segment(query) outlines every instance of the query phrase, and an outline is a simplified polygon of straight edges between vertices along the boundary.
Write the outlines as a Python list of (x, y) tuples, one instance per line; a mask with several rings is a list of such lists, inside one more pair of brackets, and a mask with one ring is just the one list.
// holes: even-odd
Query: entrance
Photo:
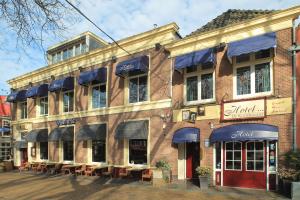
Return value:
[(266, 189), (266, 147), (265, 149), (266, 143), (262, 141), (252, 141), (244, 142), (233, 141), (229, 142), (223, 142), (223, 158), (224, 156), (223, 165), (223, 186), (241, 187), (262, 189)]
[(28, 161), (28, 155), (27, 148), (23, 148), (21, 149), (20, 149), (21, 163), (29, 162)]
[(199, 156), (200, 152), (199, 147), (199, 143), (197, 142), (193, 142), (191, 143), (186, 143), (186, 178), (189, 179), (197, 178), (197, 175), (195, 171), (196, 167), (200, 165), (200, 160)]

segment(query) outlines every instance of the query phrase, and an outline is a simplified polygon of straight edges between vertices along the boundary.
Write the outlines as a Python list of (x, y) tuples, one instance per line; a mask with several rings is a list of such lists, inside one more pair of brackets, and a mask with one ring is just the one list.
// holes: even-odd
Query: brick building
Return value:
[[(128, 166), (137, 167), (153, 167), (157, 161), (162, 159), (169, 162), (175, 179), (196, 179), (195, 169), (198, 165), (213, 168), (213, 183), (217, 185), (271, 189), (276, 189), (277, 171), (279, 156), (293, 147), (292, 119), (292, 60), (287, 49), (292, 45), (293, 21), (300, 13), (300, 6), (281, 11), (248, 11), (230, 10), (185, 38), (179, 37), (177, 24), (173, 23), (136, 35), (120, 40), (119, 44), (133, 55), (128, 55), (114, 44), (109, 44), (90, 33), (83, 39), (73, 38), (48, 50), (49, 65), (40, 69), (8, 81), (13, 90), (8, 99), (12, 104), (13, 133), (16, 151), (14, 158), (16, 167), (26, 161), (46, 161), (68, 163), (107, 164), (112, 165), (117, 169)], [(90, 49), (90, 37), (96, 42), (95, 48)]]
[(0, 96), (0, 160), (5, 160), (10, 159), (11, 151), (11, 143), (10, 124), (11, 118), (10, 109), (10, 105), (7, 101), (6, 103), (6, 96)]

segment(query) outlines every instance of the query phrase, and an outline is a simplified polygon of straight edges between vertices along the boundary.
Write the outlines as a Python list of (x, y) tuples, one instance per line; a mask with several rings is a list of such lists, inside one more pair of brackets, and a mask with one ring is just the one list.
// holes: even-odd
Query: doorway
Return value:
[(28, 153), (27, 148), (24, 148), (20, 149), (21, 163), (21, 164), (27, 162), (28, 162)]
[(200, 164), (200, 150), (199, 143), (197, 142), (194, 142), (190, 143), (186, 143), (186, 179), (197, 179), (197, 175), (195, 170)]

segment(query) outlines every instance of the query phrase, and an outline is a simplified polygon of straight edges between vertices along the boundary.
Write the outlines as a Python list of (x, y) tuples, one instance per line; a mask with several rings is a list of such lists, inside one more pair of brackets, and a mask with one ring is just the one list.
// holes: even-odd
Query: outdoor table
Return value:
[(128, 171), (130, 176), (133, 177), (133, 174), (138, 174), (139, 178), (143, 177), (142, 176), (142, 172), (150, 167), (139, 167), (129, 166), (131, 167), (127, 168), (127, 172)]
[[(112, 165), (93, 165), (88, 167), (90, 168), (94, 171), (96, 172), (94, 173), (98, 176), (101, 175), (102, 169), (105, 169), (109, 167), (110, 166)], [(100, 171), (100, 173), (98, 173), (95, 171)]]
[(74, 175), (75, 171), (75, 168), (82, 166), (78, 164), (66, 164), (68, 165), (63, 165), (62, 170), (64, 170), (64, 169), (69, 171), (69, 173), (73, 173)]

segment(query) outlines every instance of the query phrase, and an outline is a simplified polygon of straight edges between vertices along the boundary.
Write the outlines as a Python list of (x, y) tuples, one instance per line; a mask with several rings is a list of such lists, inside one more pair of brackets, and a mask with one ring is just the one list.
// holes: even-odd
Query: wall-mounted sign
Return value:
[(57, 126), (67, 125), (74, 124), (76, 123), (77, 119), (78, 118), (70, 118), (72, 119), (58, 120), (56, 122)]
[(182, 113), (182, 121), (186, 121), (190, 122), (195, 123), (197, 116), (197, 112), (192, 112), (189, 110), (183, 110)]
[(203, 106), (198, 106), (197, 108), (197, 112), (199, 116), (205, 116), (205, 107)]
[(221, 120), (225, 121), (228, 120), (234, 120), (260, 118), (264, 118), (266, 115), (266, 109), (265, 98), (261, 99), (255, 99), (251, 100), (237, 101), (223, 102), (222, 105)]

